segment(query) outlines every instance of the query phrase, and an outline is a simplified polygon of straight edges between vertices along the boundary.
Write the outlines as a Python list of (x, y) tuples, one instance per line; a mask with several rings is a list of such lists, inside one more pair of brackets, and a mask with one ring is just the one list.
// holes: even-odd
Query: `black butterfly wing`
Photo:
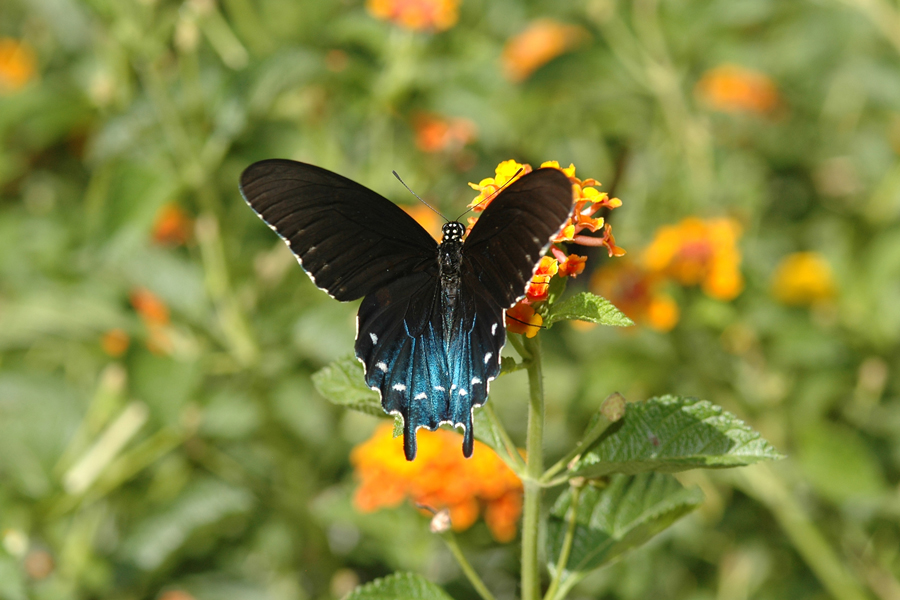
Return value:
[(450, 370), (444, 344), (441, 295), (436, 262), (433, 269), (415, 273), (395, 281), (365, 297), (359, 308), (357, 326), (356, 355), (364, 362), (366, 383), (381, 394), (383, 407), (387, 413), (402, 415), (404, 422), (404, 451), (407, 459), (412, 460), (416, 453), (416, 430), (421, 427), (434, 430), (442, 423), (452, 421), (449, 409), (451, 392), (447, 377)]
[(522, 176), (499, 194), (484, 211), (464, 243), (463, 250), (463, 280), (475, 278), (494, 301), (504, 309), (513, 306), (518, 299), (522, 298), (540, 260), (549, 247), (552, 239), (561, 229), (572, 211), (573, 203), (572, 184), (563, 172), (554, 168), (542, 168)]
[(435, 261), (437, 245), (430, 235), (399, 207), (373, 191), (333, 172), (308, 164), (282, 159), (270, 159), (251, 164), (240, 176), (240, 190), (248, 205), (285, 241), (316, 285), (340, 301), (354, 300), (382, 287), (402, 276), (421, 269)]

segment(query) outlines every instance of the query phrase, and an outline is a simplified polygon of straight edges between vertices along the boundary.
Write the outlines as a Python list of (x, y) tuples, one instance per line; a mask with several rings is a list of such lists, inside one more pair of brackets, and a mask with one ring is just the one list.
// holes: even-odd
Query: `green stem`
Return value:
[[(526, 448), (526, 476), (523, 480), (524, 488), (524, 500), (522, 534), (522, 563), (521, 584), (523, 600), (538, 600), (540, 596), (540, 579), (538, 546), (542, 487), (539, 482), (543, 471), (543, 452), (544, 398), (542, 380), (540, 338), (522, 339), (523, 358), (528, 362), (529, 387), (530, 391)], [(519, 344), (513, 344), (518, 348)]]
[(734, 479), (737, 487), (766, 506), (774, 515), (797, 550), (831, 596), (837, 600), (866, 600), (870, 597), (862, 588), (816, 525), (809, 517), (804, 508), (778, 475), (766, 465), (761, 464), (739, 470)]
[(567, 528), (558, 560), (555, 566), (555, 571), (550, 585), (544, 597), (545, 600), (554, 600), (559, 590), (559, 586), (568, 563), (569, 558), (574, 539), (574, 535), (577, 522), (577, 518), (578, 504), (580, 499), (581, 487), (573, 485), (571, 489), (571, 498), (567, 522)]
[(479, 595), (485, 600), (497, 600), (486, 586), (472, 566), (465, 557), (460, 547), (452, 530), (449, 530), (441, 535), (462, 570)]

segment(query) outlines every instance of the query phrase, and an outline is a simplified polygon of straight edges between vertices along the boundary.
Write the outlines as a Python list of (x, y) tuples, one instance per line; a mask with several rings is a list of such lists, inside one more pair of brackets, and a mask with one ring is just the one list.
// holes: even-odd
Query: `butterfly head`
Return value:
[(442, 227), (442, 243), (450, 241), (458, 242), (461, 241), (465, 231), (465, 227), (462, 223), (455, 221), (446, 223)]

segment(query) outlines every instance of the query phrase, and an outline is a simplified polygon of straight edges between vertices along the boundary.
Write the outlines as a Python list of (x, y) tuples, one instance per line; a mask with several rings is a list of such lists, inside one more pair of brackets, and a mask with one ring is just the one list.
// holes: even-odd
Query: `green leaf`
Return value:
[(572, 476), (596, 477), (618, 473), (633, 474), (651, 471), (671, 473), (694, 468), (722, 468), (751, 465), (757, 462), (782, 458), (781, 454), (756, 432), (734, 416), (715, 405), (703, 400), (668, 395), (643, 402), (627, 404), (624, 417), (606, 430), (597, 443), (575, 461), (570, 470)]
[(365, 385), (363, 366), (355, 357), (349, 356), (337, 360), (312, 375), (312, 380), (316, 390), (324, 397), (333, 403), (354, 410), (381, 417), (385, 414), (381, 404), (379, 394)]
[(408, 573), (396, 573), (359, 587), (346, 596), (343, 600), (453, 600), (440, 587), (430, 582), (420, 575)]
[(634, 477), (620, 475), (612, 477), (608, 486), (602, 489), (588, 485), (578, 490), (568, 489), (558, 499), (550, 511), (547, 532), (547, 553), (550, 569), (554, 576), (572, 516), (570, 512), (573, 497), (577, 497), (574, 527), (570, 553), (561, 577), (563, 588), (570, 587), (590, 571), (618, 558), (626, 552), (642, 545), (699, 505), (704, 498), (698, 487), (684, 488), (673, 476), (656, 473), (645, 473)]
[(582, 292), (553, 305), (543, 325), (549, 326), (558, 321), (567, 320), (578, 320), (612, 326), (634, 326), (633, 321), (626, 316), (609, 301), (601, 297), (588, 292)]

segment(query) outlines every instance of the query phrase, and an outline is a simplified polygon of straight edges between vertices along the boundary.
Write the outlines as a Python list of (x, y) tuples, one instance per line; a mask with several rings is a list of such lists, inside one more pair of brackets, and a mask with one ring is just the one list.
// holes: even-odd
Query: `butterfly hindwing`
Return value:
[(418, 273), (399, 279), (369, 295), (363, 301), (358, 312), (356, 351), (357, 357), (364, 363), (366, 383), (381, 394), (383, 407), (387, 413), (402, 415), (404, 422), (404, 450), (409, 461), (416, 455), (416, 430), (421, 427), (434, 431), (441, 423), (450, 421), (450, 384), (447, 377), (451, 369), (445, 349), (439, 285), (436, 264), (433, 270)]
[(345, 301), (361, 297), (434, 260), (438, 246), (428, 233), (399, 207), (373, 191), (344, 177), (316, 166), (289, 160), (271, 159), (252, 164), (241, 175), (240, 188), (245, 200), (264, 221), (284, 239), (303, 267), (317, 285), (338, 300)]

